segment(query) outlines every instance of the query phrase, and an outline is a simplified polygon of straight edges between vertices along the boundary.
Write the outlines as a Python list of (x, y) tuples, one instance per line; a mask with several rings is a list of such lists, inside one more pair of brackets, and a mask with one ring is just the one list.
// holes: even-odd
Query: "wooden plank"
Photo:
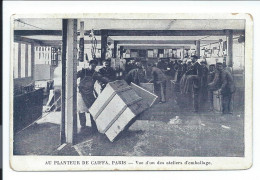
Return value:
[(63, 19), (62, 22), (62, 62), (61, 60), (62, 66), (62, 82), (61, 99), (61, 123), (60, 130), (61, 144), (63, 144), (66, 142), (65, 125), (65, 109), (66, 101), (65, 97), (66, 91), (66, 63), (67, 39), (67, 27), (68, 21), (67, 19)]
[(66, 124), (65, 122), (66, 128), (65, 126), (66, 134), (66, 142), (74, 144), (76, 140), (77, 128), (77, 93), (76, 95), (77, 89), (77, 83), (76, 85), (77, 79), (77, 43), (76, 45), (77, 39), (77, 20), (75, 19), (69, 19), (68, 21), (67, 36), (67, 52), (66, 73), (66, 106), (65, 111), (66, 113), (65, 118)]

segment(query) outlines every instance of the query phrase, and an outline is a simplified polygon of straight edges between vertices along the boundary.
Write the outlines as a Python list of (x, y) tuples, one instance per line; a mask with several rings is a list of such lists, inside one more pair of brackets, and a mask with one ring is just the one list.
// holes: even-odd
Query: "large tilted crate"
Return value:
[(150, 92), (154, 94), (155, 93), (154, 88), (154, 83), (140, 83), (140, 87), (141, 87)]
[(142, 112), (148, 108), (149, 106), (144, 99), (137, 94), (124, 80), (119, 80), (107, 84), (106, 88), (103, 90), (89, 110), (95, 121), (97, 125), (98, 131), (101, 133), (106, 134), (109, 140), (113, 142), (116, 137), (124, 130), (127, 128), (130, 123), (132, 123), (134, 117)]
[[(130, 84), (130, 85), (137, 94), (144, 99), (145, 102), (151, 107), (155, 102), (158, 97), (159, 96), (157, 96), (153, 93), (149, 90), (151, 90), (154, 88), (150, 88), (153, 87), (153, 83), (145, 83), (141, 83), (140, 86), (137, 85), (133, 83)], [(150, 85), (152, 84), (152, 86)]]

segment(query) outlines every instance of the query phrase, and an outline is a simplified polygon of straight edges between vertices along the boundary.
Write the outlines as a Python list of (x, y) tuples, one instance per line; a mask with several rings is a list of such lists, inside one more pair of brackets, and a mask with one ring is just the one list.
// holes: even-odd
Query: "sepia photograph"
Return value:
[[(77, 169), (112, 170), (116, 168), (120, 170), (168, 170), (181, 168), (188, 169), (210, 169), (220, 168), (225, 162), (212, 163), (210, 158), (222, 158), (230, 160), (226, 162), (228, 168), (249, 168), (251, 164), (251, 134), (252, 110), (250, 109), (252, 100), (252, 55), (247, 49), (252, 46), (252, 17), (247, 14), (196, 15), (188, 14), (138, 14), (130, 15), (113, 14), (59, 15), (55, 16), (39, 14), (31, 17), (24, 15), (13, 15), (11, 19), (11, 79), (10, 83), (11, 89), (10, 146), (11, 166), (16, 170), (44, 170), (48, 165), (55, 170)], [(43, 168), (33, 168), (33, 162), (27, 169), (21, 165), (30, 159), (37, 164), (37, 158), (43, 159), (48, 156), (42, 164)], [(246, 163), (237, 164), (234, 158), (246, 159)], [(78, 160), (65, 160), (64, 157), (76, 158)]]

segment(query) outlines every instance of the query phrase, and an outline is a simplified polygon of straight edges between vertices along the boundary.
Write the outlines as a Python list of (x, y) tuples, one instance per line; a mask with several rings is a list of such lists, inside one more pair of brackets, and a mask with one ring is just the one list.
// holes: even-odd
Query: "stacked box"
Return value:
[(105, 134), (112, 143), (116, 137), (124, 130), (126, 129), (131, 122), (135, 116), (146, 110), (149, 106), (143, 99), (143, 98), (138, 95), (124, 80), (120, 80), (108, 83), (106, 87), (98, 97), (94, 103), (89, 110), (95, 121), (99, 132)]

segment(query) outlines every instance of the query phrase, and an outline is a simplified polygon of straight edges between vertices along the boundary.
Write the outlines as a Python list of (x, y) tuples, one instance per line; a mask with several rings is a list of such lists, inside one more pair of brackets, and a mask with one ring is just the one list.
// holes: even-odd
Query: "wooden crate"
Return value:
[(119, 80), (107, 84), (106, 88), (103, 90), (89, 110), (95, 121), (97, 125), (98, 131), (101, 133), (106, 134), (110, 141), (112, 141), (116, 138), (119, 133), (123, 131), (134, 117), (142, 112), (150, 106), (123, 80)]
[(218, 112), (222, 112), (222, 97), (219, 92), (220, 91), (213, 91), (213, 104), (214, 110)]
[(140, 87), (141, 87), (150, 92), (154, 94), (155, 93), (154, 90), (154, 84), (152, 83), (140, 83)]
[[(130, 84), (130, 85), (140, 97), (142, 97), (145, 102), (151, 107), (155, 102), (158, 97), (159, 96), (157, 96), (144, 88), (133, 83)], [(148, 83), (151, 84), (153, 83)]]

